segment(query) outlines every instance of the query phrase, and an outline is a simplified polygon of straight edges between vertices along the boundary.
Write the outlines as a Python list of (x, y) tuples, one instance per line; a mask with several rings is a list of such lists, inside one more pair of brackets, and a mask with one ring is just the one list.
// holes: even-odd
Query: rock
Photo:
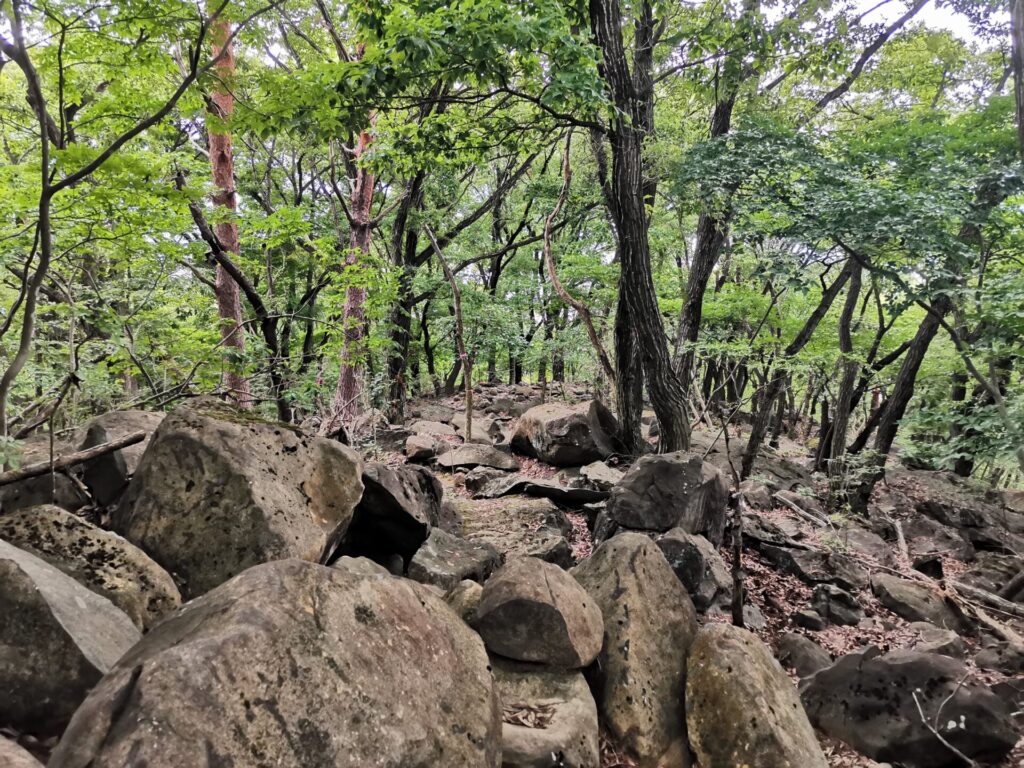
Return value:
[(751, 507), (758, 509), (769, 510), (773, 508), (773, 503), (771, 491), (766, 485), (748, 479), (741, 482), (739, 489), (744, 501)]
[(42, 768), (42, 764), (37, 761), (32, 755), (15, 742), (0, 736), (0, 765), (4, 768)]
[(419, 420), (412, 423), (408, 428), (415, 434), (431, 436), (446, 436), (453, 437), (457, 435), (455, 428), (448, 424), (437, 421), (425, 420)]
[(437, 465), (447, 469), (453, 469), (461, 467), (471, 468), (481, 466), (489, 467), (509, 471), (517, 471), (520, 467), (519, 463), (509, 455), (492, 446), (477, 444), (467, 444), (456, 447), (437, 458)]
[[(71, 511), (76, 511), (89, 503), (89, 498), (65, 472), (56, 472), (0, 486), (0, 508), (4, 513), (47, 504), (52, 504)], [(51, 450), (49, 434), (35, 433), (21, 443), (20, 466), (49, 461)], [(54, 456), (74, 452), (74, 445), (56, 441), (53, 447)]]
[(858, 555), (866, 555), (884, 566), (894, 567), (896, 563), (892, 545), (885, 541), (882, 537), (867, 529), (846, 521), (839, 529), (838, 540), (847, 549)]
[(564, 668), (579, 668), (587, 666), (597, 657), (602, 645), (602, 614), (596, 603), (570, 575), (557, 566), (534, 558), (521, 558), (508, 562), (485, 582), (474, 624), (490, 652), (515, 660), (541, 663)]
[(786, 667), (793, 669), (801, 679), (808, 677), (832, 664), (832, 659), (829, 653), (807, 636), (793, 632), (787, 632), (780, 637), (778, 643), (778, 660)]
[[(392, 452), (402, 452), (408, 440), (412, 435), (411, 431), (402, 426), (390, 425), (378, 429), (368, 436), (377, 448)], [(330, 435), (334, 439), (338, 440), (347, 446), (352, 444), (351, 439), (344, 439)]]
[[(482, 440), (488, 443), (496, 437), (500, 438), (502, 433), (499, 422), (480, 413), (473, 413), (472, 436), (474, 441)], [(451, 423), (455, 426), (457, 434), (465, 440), (467, 439), (465, 424), (466, 415), (464, 411), (454, 415)]]
[(566, 536), (572, 528), (564, 513), (549, 500), (512, 496), (490, 501), (475, 501), (453, 498), (452, 503), (462, 520), (461, 533), (467, 540), (491, 544), (506, 561), (518, 557), (535, 557), (565, 567), (573, 563), (572, 555)]
[(732, 581), (730, 571), (716, 548), (705, 537), (688, 533), (681, 528), (674, 528), (657, 538), (656, 542), (689, 595), (697, 611), (705, 611), (720, 598), (728, 600), (731, 593)]
[[(492, 657), (492, 668), (504, 715), (502, 730), (502, 768), (551, 768), (555, 766), (570, 768), (596, 768), (600, 763), (597, 708), (582, 672), (554, 670)], [(542, 725), (531, 725), (529, 713), (536, 713)]]
[(466, 475), (465, 480), (465, 486), (468, 491), (475, 495), (488, 485), (490, 482), (500, 478), (507, 478), (508, 474), (506, 471), (484, 466), (478, 466), (469, 471)]
[(408, 580), (360, 576), (297, 559), (258, 565), (194, 601), (152, 631), (105, 676), (78, 711), (51, 759), (51, 765), (99, 768), (274, 765), (281, 768), (450, 765), (497, 768), (500, 761), (500, 709), (482, 642), (431, 590)]
[(792, 682), (764, 644), (752, 632), (726, 624), (706, 624), (700, 629), (689, 651), (686, 693), (686, 719), (690, 742), (702, 768), (734, 768), (738, 766), (759, 766), (785, 768), (827, 768), (827, 763)]
[(872, 576), (872, 589), (882, 605), (908, 621), (925, 621), (937, 626), (958, 631), (966, 631), (969, 627), (969, 621), (955, 605), (944, 600), (939, 592), (927, 584), (900, 578), (891, 574), (877, 573)]
[(589, 403), (572, 406), (561, 403), (550, 403), (532, 407), (520, 417), (511, 441), (514, 452), (557, 466), (579, 466), (599, 460), (613, 452), (610, 443), (608, 425), (614, 423), (614, 419), (604, 406), (595, 400)]
[(331, 565), (331, 567), (337, 569), (345, 571), (353, 575), (362, 576), (382, 576), (389, 577), (393, 574), (386, 567), (366, 557), (353, 557), (345, 555), (338, 558)]
[(0, 723), (40, 737), (59, 735), (89, 690), (141, 636), (131, 619), (107, 599), (91, 591), (43, 560), (0, 540), (0, 658)]
[(67, 511), (51, 504), (27, 509), (0, 516), (0, 538), (15, 546), (44, 560), (94, 592), (107, 598), (130, 618), (140, 630), (146, 630), (181, 604), (181, 596), (171, 576), (145, 553), (122, 537), (93, 525)]
[(490, 480), (473, 495), (479, 498), (496, 498), (507, 495), (520, 494), (551, 499), (555, 502), (567, 506), (581, 506), (585, 504), (598, 502), (608, 498), (608, 492), (588, 488), (564, 486), (559, 483), (516, 475), (510, 476), (505, 475)]
[(814, 609), (807, 608), (798, 610), (791, 617), (792, 622), (797, 626), (813, 631), (821, 631), (825, 629), (827, 625), (825, 618)]
[[(874, 647), (843, 657), (802, 683), (802, 700), (812, 723), (825, 733), (843, 741), (874, 760), (904, 764), (916, 768), (944, 768), (962, 765), (961, 760), (930, 732), (926, 724), (936, 724), (943, 737), (969, 758), (982, 762), (999, 762), (1012, 748), (1017, 739), (1006, 704), (979, 682), (969, 679), (963, 664), (945, 656), (901, 650), (882, 655)], [(917, 706), (924, 712), (924, 723)]]
[(1024, 673), (1024, 647), (1000, 641), (992, 644), (977, 653), (974, 658), (975, 665), (983, 669), (994, 670), (1007, 675), (1012, 675)]
[(428, 461), (436, 456), (438, 452), (435, 439), (429, 435), (425, 434), (413, 434), (406, 438), (404, 446), (404, 451), (407, 458), (413, 462), (424, 462)]
[(153, 433), (164, 419), (166, 414), (135, 410), (108, 412), (91, 420), (86, 427), (85, 435), (78, 448), (82, 450), (125, 437), (132, 433), (142, 431), (148, 433), (144, 441), (98, 457), (84, 464), (82, 479), (97, 502), (104, 506), (114, 504), (125, 490), (140, 461)]
[(760, 544), (756, 549), (778, 569), (796, 576), (807, 583), (813, 585), (820, 583), (833, 583), (847, 590), (855, 590), (867, 586), (870, 578), (867, 569), (851, 556), (840, 553), (801, 547), (788, 547)]
[(701, 461), (700, 456), (677, 452), (665, 454), (646, 456), (636, 462), (613, 489), (607, 507), (610, 517), (621, 526), (635, 530), (666, 531), (674, 527), (680, 527), (690, 533), (703, 535), (716, 546), (721, 543), (724, 532), (728, 491), (721, 473), (711, 465)]
[(444, 599), (451, 609), (470, 625), (475, 618), (476, 612), (482, 593), (483, 588), (479, 583), (474, 581), (464, 580), (450, 589), (445, 594)]
[(407, 564), (427, 539), (431, 527), (440, 521), (443, 492), (441, 484), (431, 471), (423, 467), (408, 464), (392, 467), (377, 463), (368, 463), (361, 474), (364, 490), (350, 523), (339, 543), (337, 552), (344, 554), (366, 555), (378, 561), (396, 553)]
[(643, 766), (688, 766), (684, 703), (686, 679), (686, 654), (698, 628), (693, 605), (658, 546), (645, 535), (624, 532), (606, 541), (571, 572), (601, 608), (604, 619), (604, 643), (597, 661), (588, 674), (602, 720), (619, 743)]
[(863, 617), (863, 612), (856, 598), (848, 592), (832, 584), (820, 584), (813, 589), (811, 601), (813, 607), (827, 623), (852, 626), (858, 624)]
[(411, 559), (408, 569), (409, 578), (424, 583), (437, 585), (446, 591), (466, 579), (482, 582), (503, 563), (501, 556), (493, 546), (485, 542), (473, 542), (450, 534), (440, 529), (433, 529), (424, 543)]
[(941, 628), (927, 622), (913, 622), (908, 627), (917, 633), (919, 640), (913, 644), (912, 650), (924, 653), (935, 653), (961, 659), (965, 653), (965, 644), (958, 634), (952, 630)]
[(418, 406), (412, 410), (412, 414), (420, 419), (429, 422), (442, 423), (451, 424), (455, 416), (455, 410), (448, 406), (436, 403), (426, 403)]
[(580, 472), (581, 477), (594, 489), (604, 491), (610, 491), (613, 486), (620, 482), (624, 474), (621, 470), (610, 467), (603, 461), (596, 461), (581, 467)]
[[(982, 551), (978, 553), (966, 571), (958, 577), (958, 581), (996, 594), (1018, 573), (1024, 568), (1024, 561), (1019, 557), (1002, 553)], [(1015, 598), (1019, 600), (1022, 596), (1019, 591)]]
[(181, 593), (187, 598), (200, 595), (255, 564), (294, 556), (316, 562), (346, 529), (362, 493), (361, 462), (354, 450), (326, 438), (309, 436), (288, 425), (263, 421), (210, 398), (200, 398), (178, 407), (167, 416), (155, 433), (113, 517), (113, 528), (149, 553), (156, 561), (185, 581)]

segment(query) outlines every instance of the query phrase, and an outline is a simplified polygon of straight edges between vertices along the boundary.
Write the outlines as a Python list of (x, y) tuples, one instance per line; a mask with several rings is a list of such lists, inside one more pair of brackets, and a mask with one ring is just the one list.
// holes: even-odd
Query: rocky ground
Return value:
[[(0, 486), (0, 751), (0, 765), (103, 766), (423, 765), (496, 766), (824, 766), (1024, 764), (1017, 720), (1024, 694), (1024, 591), (1009, 583), (1024, 565), (1024, 493), (986, 491), (947, 474), (891, 467), (863, 520), (826, 513), (821, 478), (808, 471), (804, 445), (784, 438), (764, 455), (732, 501), (728, 482), (744, 441), (743, 428), (696, 430), (691, 451), (629, 460), (616, 451), (613, 416), (578, 387), (554, 390), (482, 385), (469, 428), (460, 397), (412, 403), (402, 426), (370, 413), (351, 426), (348, 446), (197, 399), (168, 414), (108, 413), (63, 438), (57, 450), (69, 453), (143, 430), (146, 441), (59, 472)], [(745, 630), (732, 627), (736, 522), (741, 522)], [(50, 453), (46, 437), (30, 442), (26, 464)], [(658, 427), (649, 413), (643, 425), (655, 447)]]

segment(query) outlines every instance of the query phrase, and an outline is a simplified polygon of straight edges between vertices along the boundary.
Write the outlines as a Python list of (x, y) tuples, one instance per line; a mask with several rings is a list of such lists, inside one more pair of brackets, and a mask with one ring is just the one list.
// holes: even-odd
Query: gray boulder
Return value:
[(502, 562), (501, 556), (493, 546), (485, 542), (474, 542), (450, 534), (440, 529), (433, 529), (425, 542), (411, 559), (408, 569), (408, 577), (422, 583), (432, 584), (448, 590), (464, 580), (483, 582)]
[(120, 536), (91, 524), (69, 512), (53, 505), (47, 505), (0, 516), (0, 538), (15, 546), (44, 560), (96, 593), (105, 597), (127, 614), (140, 630), (144, 631), (181, 605), (181, 596), (171, 576), (139, 548)]
[(612, 490), (606, 509), (611, 519), (623, 528), (663, 532), (679, 526), (689, 533), (702, 535), (717, 546), (722, 542), (726, 520), (728, 490), (721, 472), (711, 464), (703, 462), (699, 456), (678, 452), (643, 457), (635, 463)]
[(688, 533), (681, 528), (674, 528), (657, 538), (656, 542), (691, 598), (697, 611), (705, 611), (718, 601), (728, 601), (731, 594), (732, 578), (728, 567), (716, 548), (703, 536)]
[(832, 584), (818, 584), (812, 592), (811, 604), (814, 609), (826, 622), (841, 625), (857, 625), (863, 617), (863, 612), (856, 598), (848, 592)]
[(453, 497), (452, 504), (461, 522), (460, 531), (467, 540), (487, 543), (493, 546), (506, 561), (519, 557), (535, 557), (565, 567), (574, 563), (566, 536), (571, 532), (571, 526), (564, 512), (547, 499), (511, 496), (482, 502)]
[(795, 671), (798, 677), (802, 679), (808, 677), (832, 664), (832, 658), (828, 652), (814, 641), (806, 636), (795, 632), (789, 632), (782, 635), (778, 642), (777, 657), (782, 665)]
[(591, 463), (607, 456), (612, 452), (608, 428), (615, 420), (604, 406), (595, 400), (589, 403), (574, 405), (559, 403), (549, 403), (532, 407), (520, 417), (511, 440), (512, 449), (517, 453), (537, 459), (556, 466), (578, 466)]
[(105, 598), (91, 591), (45, 561), (0, 540), (0, 658), (0, 723), (42, 737), (59, 735), (89, 690), (139, 638), (140, 634), (130, 618)]
[(42, 768), (42, 764), (37, 761), (31, 754), (20, 746), (15, 742), (0, 736), (0, 765), (4, 768)]
[(600, 763), (597, 707), (582, 672), (555, 670), (493, 657), (492, 668), (503, 710), (502, 743), (502, 768), (596, 768)]
[(964, 631), (969, 628), (969, 622), (956, 605), (943, 599), (942, 595), (934, 588), (926, 584), (883, 573), (877, 573), (872, 576), (872, 588), (882, 605), (908, 621), (925, 621), (937, 626), (958, 631)]
[(492, 446), (474, 443), (470, 443), (458, 446), (438, 457), (436, 461), (437, 465), (446, 469), (488, 467), (508, 471), (517, 471), (520, 467), (519, 463), (511, 456)]
[(378, 463), (365, 464), (362, 476), (364, 490), (350, 522), (339, 544), (337, 552), (345, 554), (367, 555), (381, 560), (396, 553), (406, 564), (426, 540), (433, 525), (437, 525), (441, 518), (443, 490), (441, 484), (431, 471), (423, 467), (408, 464), (392, 467)]
[(125, 490), (149, 443), (152, 434), (163, 420), (166, 414), (135, 410), (106, 412), (87, 423), (79, 449), (91, 448), (140, 431), (148, 433), (146, 439), (141, 442), (95, 458), (84, 465), (82, 479), (98, 503), (105, 506), (114, 504)]
[(968, 758), (981, 762), (1000, 762), (1013, 747), (1018, 738), (1006, 704), (981, 683), (971, 679), (962, 663), (945, 656), (898, 649), (882, 656), (875, 646), (860, 652), (847, 655), (802, 683), (801, 697), (812, 723), (823, 732), (848, 743), (857, 751), (877, 761), (898, 763), (916, 768), (952, 768), (963, 763), (935, 734), (933, 729)]
[[(72, 512), (89, 504), (89, 498), (66, 471), (58, 471), (0, 486), (0, 509), (6, 512), (47, 504), (54, 504)], [(36, 432), (21, 443), (20, 466), (50, 461), (51, 456), (50, 435)], [(52, 447), (54, 457), (73, 452), (76, 445), (57, 440)]]
[(500, 764), (500, 709), (482, 642), (430, 589), (403, 579), (359, 576), (297, 559), (258, 565), (194, 601), (151, 632), (103, 678), (77, 712), (52, 757), (51, 765), (63, 768), (91, 768), (273, 765), (281, 768), (450, 765), (495, 768)]
[(484, 586), (473, 625), (491, 652), (515, 660), (542, 663), (557, 667), (573, 669), (587, 666), (597, 657), (602, 645), (602, 619), (601, 610), (580, 584), (558, 566), (533, 558), (521, 558), (509, 562), (489, 578)]
[(667, 766), (688, 765), (684, 704), (686, 680), (686, 656), (697, 630), (696, 614), (690, 599), (656, 544), (645, 535), (623, 532), (600, 545), (592, 555), (571, 572), (601, 608), (604, 619), (604, 643), (596, 663), (588, 673), (602, 719), (611, 733), (641, 766)]
[(183, 581), (182, 595), (188, 598), (200, 595), (255, 564), (290, 557), (319, 561), (330, 543), (340, 539), (362, 494), (362, 462), (353, 450), (327, 438), (310, 436), (288, 425), (263, 421), (213, 399), (202, 398), (178, 407), (160, 425), (113, 517), (113, 527)]
[(827, 763), (792, 682), (764, 644), (752, 632), (726, 624), (714, 623), (701, 627), (689, 651), (686, 693), (686, 716), (690, 742), (702, 768), (734, 768), (738, 766), (763, 766), (767, 768), (827, 768)]

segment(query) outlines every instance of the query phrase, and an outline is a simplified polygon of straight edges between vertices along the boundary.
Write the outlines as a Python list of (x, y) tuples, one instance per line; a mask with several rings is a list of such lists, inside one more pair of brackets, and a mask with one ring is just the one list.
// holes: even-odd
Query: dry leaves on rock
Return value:
[(529, 728), (542, 729), (546, 728), (554, 717), (555, 709), (555, 704), (546, 704), (542, 705), (530, 706), (525, 705), (519, 706), (503, 706), (503, 722), (510, 724)]

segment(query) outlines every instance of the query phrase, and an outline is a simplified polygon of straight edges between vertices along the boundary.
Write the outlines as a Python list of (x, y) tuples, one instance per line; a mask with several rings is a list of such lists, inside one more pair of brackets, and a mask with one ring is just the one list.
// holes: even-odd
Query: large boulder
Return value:
[(0, 765), (4, 768), (42, 768), (42, 765), (27, 751), (15, 742), (0, 736)]
[(105, 597), (126, 613), (141, 630), (146, 630), (181, 604), (179, 591), (170, 575), (139, 548), (120, 536), (91, 524), (71, 513), (52, 505), (31, 508), (0, 516), (0, 538), (46, 561), (93, 591)]
[(709, 463), (703, 462), (700, 456), (678, 452), (666, 454), (646, 456), (637, 461), (612, 490), (607, 506), (609, 517), (624, 528), (663, 532), (675, 527), (682, 527), (687, 533), (703, 535), (716, 546), (721, 544), (725, 530), (728, 489), (720, 471)]
[(596, 768), (600, 763), (598, 720), (596, 705), (582, 673), (545, 668), (493, 657), (492, 668), (503, 711), (502, 742), (502, 768)]
[(361, 460), (353, 450), (327, 438), (310, 436), (291, 426), (261, 420), (215, 400), (204, 398), (177, 407), (160, 425), (113, 517), (113, 527), (184, 581), (183, 595), (188, 598), (200, 595), (255, 564), (291, 557), (317, 561), (347, 527), (362, 493)]
[(806, 636), (795, 632), (787, 632), (780, 637), (778, 641), (777, 655), (779, 660), (785, 667), (793, 669), (797, 676), (802, 679), (808, 677), (832, 664), (832, 658), (828, 652), (814, 641)]
[(556, 466), (580, 466), (604, 458), (613, 452), (609, 436), (614, 430), (609, 431), (609, 426), (614, 423), (614, 418), (603, 404), (596, 401), (582, 404), (549, 403), (530, 408), (520, 417), (511, 440), (512, 449), (519, 454), (535, 458)]
[(749, 631), (726, 624), (712, 623), (702, 626), (690, 648), (686, 692), (687, 724), (690, 742), (702, 768), (730, 768), (755, 765), (767, 768), (828, 768), (826, 761), (791, 680), (763, 643)]
[(717, 549), (703, 536), (688, 533), (683, 528), (674, 528), (657, 538), (656, 542), (689, 595), (698, 611), (705, 611), (717, 601), (726, 601), (731, 594), (732, 578), (728, 567)]
[(457, 447), (439, 456), (436, 460), (438, 466), (447, 469), (465, 468), (469, 469), (482, 466), (508, 471), (517, 471), (520, 467), (519, 463), (510, 455), (492, 446), (474, 443), (469, 443)]
[(475, 542), (458, 537), (437, 528), (431, 531), (429, 537), (415, 554), (408, 567), (408, 577), (423, 583), (432, 584), (447, 590), (464, 580), (483, 582), (502, 562), (501, 556), (493, 546), (485, 542)]
[(581, 668), (587, 666), (597, 657), (602, 645), (602, 614), (596, 603), (574, 578), (557, 566), (534, 558), (520, 558), (509, 562), (490, 577), (484, 585), (474, 624), (488, 649), (494, 653), (519, 661), (538, 662), (562, 668)]
[(126, 488), (147, 447), (152, 434), (163, 420), (166, 414), (136, 410), (126, 410), (106, 413), (96, 417), (87, 424), (79, 449), (87, 449), (140, 432), (145, 432), (148, 436), (141, 442), (97, 457), (84, 464), (82, 478), (95, 500), (105, 506), (115, 503)]
[(942, 628), (963, 631), (969, 627), (969, 622), (956, 605), (944, 599), (936, 589), (927, 584), (883, 573), (877, 573), (872, 576), (871, 584), (873, 591), (884, 606), (909, 622), (925, 621)]
[(687, 653), (698, 629), (693, 604), (657, 545), (645, 535), (623, 532), (601, 545), (571, 572), (601, 608), (604, 619), (604, 643), (596, 663), (588, 673), (600, 713), (610, 732), (642, 767), (688, 765), (684, 704)]
[(497, 768), (500, 761), (500, 711), (482, 642), (431, 590), (404, 579), (359, 575), (298, 560), (287, 560), (256, 566), (191, 603), (151, 632), (102, 679), (76, 714), (50, 761), (59, 768), (91, 768), (272, 765), (281, 768), (450, 765)]
[(897, 650), (881, 656), (877, 648), (871, 647), (861, 652), (847, 655), (802, 683), (801, 697), (812, 723), (824, 733), (844, 741), (872, 759), (920, 768), (952, 768), (963, 764), (959, 757), (936, 737), (935, 732), (969, 758), (981, 762), (999, 762), (1012, 750), (1017, 738), (1007, 705), (980, 682), (971, 679), (962, 663), (943, 655)]
[(381, 561), (396, 553), (407, 564), (427, 539), (431, 528), (440, 522), (443, 492), (441, 484), (431, 471), (423, 467), (408, 464), (392, 467), (378, 463), (368, 463), (362, 472), (364, 491), (336, 552), (343, 554), (366, 555)]
[(43, 560), (0, 540), (0, 712), (0, 723), (39, 736), (59, 735), (89, 690), (141, 636), (131, 619), (107, 599), (91, 591)]

